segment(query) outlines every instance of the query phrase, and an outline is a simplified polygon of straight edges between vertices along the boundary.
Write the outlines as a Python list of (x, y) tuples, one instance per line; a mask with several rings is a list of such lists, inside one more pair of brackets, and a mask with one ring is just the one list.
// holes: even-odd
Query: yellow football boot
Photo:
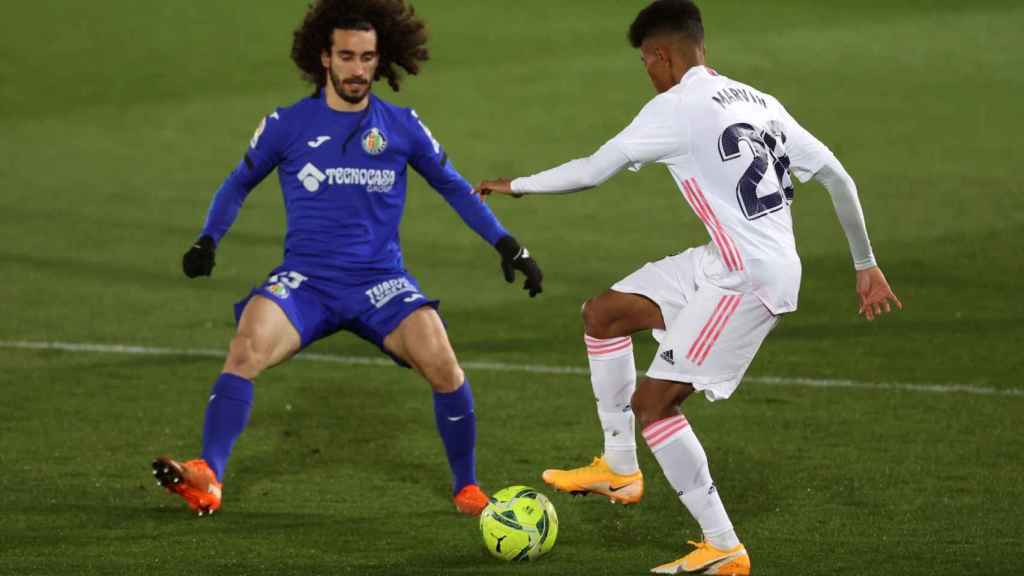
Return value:
[(739, 544), (731, 549), (725, 550), (719, 549), (705, 542), (698, 543), (692, 541), (688, 542), (697, 548), (680, 559), (652, 568), (651, 573), (663, 574), (699, 573), (711, 575), (734, 576), (749, 576), (751, 572), (751, 566), (749, 557), (743, 545)]
[(562, 470), (550, 469), (543, 472), (542, 477), (545, 482), (557, 490), (579, 495), (585, 495), (593, 492), (607, 496), (613, 503), (630, 504), (638, 503), (641, 499), (643, 494), (643, 475), (640, 471), (627, 475), (618, 475), (610, 469), (603, 457), (596, 457), (590, 465), (569, 470)]

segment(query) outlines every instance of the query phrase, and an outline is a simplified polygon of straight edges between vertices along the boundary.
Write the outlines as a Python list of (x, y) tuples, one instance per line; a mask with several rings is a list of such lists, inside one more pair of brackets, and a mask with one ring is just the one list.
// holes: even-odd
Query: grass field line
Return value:
[[(841, 379), (821, 379), (801, 377), (747, 376), (743, 381), (758, 384), (835, 389), (887, 390), (945, 394), (961, 393), (974, 395), (1024, 397), (1024, 389), (1001, 389), (963, 383), (933, 384), (929, 383), (871, 382)], [(132, 345), (50, 341), (10, 341), (0, 340), (0, 349), (47, 350), (80, 353), (223, 358), (226, 351), (215, 349), (169, 348)], [(461, 366), (468, 370), (490, 371), (494, 372), (581, 375), (589, 375), (587, 367), (511, 363), (482, 361), (462, 361)], [(364, 365), (388, 367), (396, 366), (391, 360), (384, 357), (353, 356), (303, 352), (294, 358), (299, 360), (352, 365)]]

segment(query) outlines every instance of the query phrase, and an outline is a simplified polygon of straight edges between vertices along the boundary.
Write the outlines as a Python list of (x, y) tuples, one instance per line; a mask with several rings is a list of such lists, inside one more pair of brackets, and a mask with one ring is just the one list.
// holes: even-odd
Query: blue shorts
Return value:
[(384, 338), (396, 329), (403, 320), (417, 309), (427, 306), (437, 309), (440, 303), (422, 294), (415, 277), (403, 271), (389, 274), (339, 278), (315, 273), (311, 270), (296, 270), (291, 267), (280, 266), (272, 271), (264, 284), (256, 288), (235, 305), (236, 324), (240, 319), (243, 311), (249, 300), (255, 295), (263, 296), (277, 304), (284, 312), (299, 334), (302, 348), (342, 330), (347, 330), (372, 343), (402, 366), (408, 366), (384, 348)]

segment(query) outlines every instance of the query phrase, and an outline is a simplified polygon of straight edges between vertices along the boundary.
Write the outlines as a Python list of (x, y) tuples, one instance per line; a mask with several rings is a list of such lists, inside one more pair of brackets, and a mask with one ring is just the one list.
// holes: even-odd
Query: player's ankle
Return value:
[(639, 472), (639, 466), (635, 446), (631, 450), (625, 449), (605, 448), (604, 458), (610, 470), (617, 475), (626, 476)]

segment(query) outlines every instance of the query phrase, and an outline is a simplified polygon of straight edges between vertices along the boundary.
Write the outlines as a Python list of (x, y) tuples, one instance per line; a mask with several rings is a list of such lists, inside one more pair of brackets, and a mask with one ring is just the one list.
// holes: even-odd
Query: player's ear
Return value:
[(662, 47), (656, 48), (656, 54), (659, 61), (667, 65), (671, 66), (672, 60), (670, 51)]
[(321, 50), (321, 58), (322, 66), (326, 69), (330, 69), (330, 61), (331, 61), (329, 52), (326, 50)]

